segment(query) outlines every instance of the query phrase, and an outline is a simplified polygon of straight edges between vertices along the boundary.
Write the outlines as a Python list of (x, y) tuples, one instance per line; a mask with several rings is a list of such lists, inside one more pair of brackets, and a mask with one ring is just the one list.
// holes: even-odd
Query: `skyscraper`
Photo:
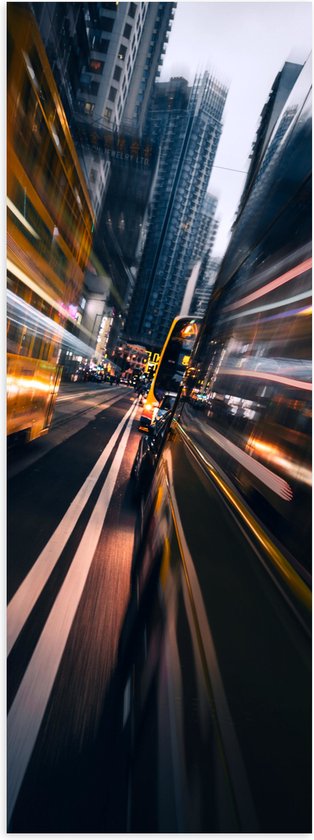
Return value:
[(104, 137), (120, 130), (121, 122), (128, 131), (140, 131), (144, 120), (151, 90), (161, 63), (176, 4), (172, 2), (151, 3), (139, 2), (94, 2), (90, 3), (33, 3), (32, 6), (60, 92), (85, 173), (94, 209), (97, 216), (108, 182), (110, 167), (110, 158)]
[(198, 217), (198, 228), (196, 231), (191, 258), (191, 262), (193, 263), (204, 258), (205, 253), (210, 253), (213, 247), (219, 224), (216, 214), (218, 201), (217, 197), (207, 192), (200, 207)]
[(207, 72), (196, 79), (191, 88), (184, 78), (173, 78), (169, 82), (156, 84), (154, 98), (147, 117), (147, 132), (159, 146), (159, 163), (151, 205), (150, 223), (126, 326), (126, 333), (130, 339), (144, 341), (153, 346), (160, 347), (165, 339), (171, 321), (180, 310), (193, 259), (198, 259), (196, 252), (200, 234), (199, 228), (204, 200), (222, 128), (222, 115), (228, 90)]
[[(176, 6), (176, 2), (146, 2), (58, 3), (32, 3), (32, 10), (37, 20), (68, 119), (71, 131), (84, 172), (96, 218), (93, 254), (96, 259), (90, 273), (86, 277), (85, 297), (89, 299), (98, 282), (98, 297), (115, 310), (120, 326), (125, 308), (125, 297), (129, 297), (134, 284), (134, 277), (129, 268), (133, 264), (145, 206), (155, 165), (151, 145), (146, 143), (142, 130), (152, 88), (162, 62)], [(108, 201), (104, 209), (104, 199), (110, 183)], [(135, 213), (130, 205), (135, 196)], [(83, 325), (87, 311), (81, 312)], [(121, 196), (124, 188), (127, 196)]]
[(219, 269), (221, 260), (213, 257), (207, 252), (203, 259), (200, 267), (190, 310), (191, 314), (194, 314), (198, 316), (204, 316), (206, 309)]
[(241, 198), (238, 213), (240, 212), (246, 201), (251, 190), (259, 170), (264, 153), (266, 149), (272, 132), (275, 126), (284, 105), (289, 96), (298, 77), (302, 69), (302, 65), (290, 62), (285, 62), (282, 69), (277, 75), (272, 86), (269, 97), (262, 110), (260, 117), (260, 121), (250, 156), (250, 165)]

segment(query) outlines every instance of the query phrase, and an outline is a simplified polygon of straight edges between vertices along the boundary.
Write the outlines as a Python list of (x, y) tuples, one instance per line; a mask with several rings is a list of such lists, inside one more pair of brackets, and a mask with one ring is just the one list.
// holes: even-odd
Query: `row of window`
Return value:
[(28, 72), (21, 91), (19, 102), (25, 115), (29, 121), (33, 115), (34, 121), (32, 127), (32, 132), (38, 144), (47, 138), (47, 130), (45, 120), (38, 101), (35, 99), (38, 97), (47, 120), (51, 126), (51, 133), (58, 152), (62, 159), (67, 175), (67, 179), (77, 191), (79, 209), (84, 208), (85, 198), (83, 191), (77, 187), (77, 175), (72, 158), (69, 151), (68, 146), (52, 95), (48, 87), (44, 71), (36, 48), (33, 44), (29, 56), (25, 55), (25, 59)]
[[(108, 52), (109, 40), (103, 38), (101, 31), (112, 32), (115, 20), (115, 17), (111, 17), (101, 16), (101, 25), (102, 31), (88, 30), (89, 39), (91, 48), (96, 51)], [(80, 88), (80, 92), (96, 97), (98, 93), (100, 84), (95, 79), (91, 79), (87, 73), (83, 73), (81, 77)], [(98, 75), (102, 74), (105, 62), (100, 59), (93, 58), (89, 60), (88, 67), (89, 72)], [(92, 115), (95, 108), (95, 103), (91, 101), (78, 100), (78, 109), (86, 115)], [(125, 97), (127, 84), (125, 76), (122, 85), (123, 92), (118, 102), (118, 110), (119, 118), (121, 117), (123, 106), (123, 93)], [(115, 103), (116, 101), (118, 90), (114, 85), (111, 85), (109, 90), (108, 99), (109, 103)], [(121, 42), (117, 56), (120, 61), (124, 61), (127, 53), (128, 47)], [(139, 15), (137, 21), (137, 41), (140, 36), (140, 29), (141, 23), (144, 19), (146, 11), (144, 2), (142, 5), (142, 16)], [(122, 75), (123, 69), (117, 64), (114, 69), (113, 80), (119, 83)], [(123, 37), (129, 40), (132, 32), (132, 26), (129, 22), (124, 24)], [(137, 7), (137, 3), (129, 3), (128, 15), (134, 19)], [(108, 2), (101, 5), (104, 10), (116, 12), (116, 4)], [(131, 47), (133, 60), (135, 59), (136, 51), (136, 34), (134, 34)], [(132, 72), (131, 55), (129, 55), (127, 65), (127, 77), (130, 78)], [(105, 113), (105, 117), (110, 121), (112, 117), (112, 109), (107, 106)]]
[[(73, 172), (74, 164), (70, 159), (70, 169), (65, 173), (57, 152), (60, 146), (60, 154), (66, 158), (68, 154), (62, 146), (54, 124), (51, 128), (51, 136), (29, 80), (25, 76), (25, 81), (17, 108), (15, 121), (13, 142), (17, 155), (30, 179), (55, 222), (68, 246), (83, 269), (85, 265), (83, 242), (86, 242), (87, 231), (86, 226), (89, 220), (84, 211), (84, 195)], [(84, 220), (81, 215), (81, 210), (84, 214)], [(64, 164), (67, 168), (67, 159)]]

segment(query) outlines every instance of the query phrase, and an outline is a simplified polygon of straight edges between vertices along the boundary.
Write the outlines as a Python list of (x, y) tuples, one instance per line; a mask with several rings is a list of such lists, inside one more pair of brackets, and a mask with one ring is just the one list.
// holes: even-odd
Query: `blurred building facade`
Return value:
[(203, 317), (205, 313), (218, 272), (221, 260), (211, 256), (210, 252), (206, 252), (201, 263), (190, 309), (190, 314), (194, 314)]
[(219, 221), (216, 215), (218, 200), (214, 194), (206, 193), (202, 204), (199, 211), (198, 226), (195, 236), (191, 258), (192, 263), (203, 259), (205, 254), (211, 253), (213, 248), (219, 225)]
[[(267, 185), (272, 183), (273, 171), (281, 173), (279, 162), (282, 155), (289, 173), (283, 170), (281, 187), (282, 193), (291, 188), (291, 181), (297, 178), (300, 161), (296, 152), (294, 158), (291, 153), (290, 160), (286, 150), (290, 148), (286, 139), (291, 136), (291, 147), (294, 127), (299, 117), (300, 101), (305, 90), (307, 98), (303, 104), (304, 114), (304, 135), (308, 129), (308, 114), (310, 98), (311, 58), (308, 58), (303, 66), (295, 65), (295, 80), (292, 84), (293, 73), (290, 77), (290, 84), (285, 86), (284, 95), (282, 94), (280, 114), (272, 121), (270, 104), (272, 97), (273, 86), (270, 97), (263, 110), (264, 118), (259, 127), (253, 149), (253, 155), (259, 145), (261, 148), (267, 131), (268, 141), (263, 153), (256, 157), (254, 166), (246, 181), (233, 227), (233, 232), (215, 284), (215, 293), (227, 282), (226, 278), (236, 270), (239, 250), (245, 233), (245, 242), (251, 244), (251, 253), (241, 270), (243, 286), (245, 286), (245, 278), (250, 276), (255, 259), (256, 243), (254, 238), (256, 234), (256, 215), (259, 214), (261, 224), (263, 220), (263, 214), (268, 212), (268, 207), (264, 207), (262, 197), (272, 195)], [(307, 137), (303, 145), (308, 154), (310, 143)], [(275, 203), (271, 203), (273, 213), (278, 212)], [(268, 131), (267, 112), (270, 119), (270, 131)], [(308, 226), (311, 227), (311, 219), (308, 219)], [(300, 213), (302, 209), (302, 202), (300, 198)], [(267, 277), (267, 265), (264, 272)], [(304, 185), (305, 192), (308, 185)], [(274, 85), (278, 79), (277, 75)]]
[[(8, 411), (16, 416), (10, 432), (15, 433), (22, 429), (25, 421), (31, 438), (40, 434), (37, 417), (40, 405), (36, 391), (49, 392), (43, 379), (56, 376), (56, 368), (60, 363), (66, 369), (69, 358), (89, 356), (89, 330), (79, 329), (77, 316), (82, 295), (85, 271), (91, 252), (95, 219), (87, 187), (59, 93), (39, 31), (28, 4), (10, 3), (8, 7), (7, 54), (8, 61), (7, 188), (8, 222), (7, 234), (8, 250), (8, 345), (10, 375), (15, 383), (15, 396)], [(25, 385), (18, 384), (17, 370), (24, 366), (26, 376)], [(25, 407), (17, 419), (23, 399)]]
[(156, 84), (155, 93), (146, 122), (147, 132), (159, 146), (159, 157), (155, 183), (149, 210), (148, 231), (134, 292), (126, 324), (126, 334), (130, 340), (144, 340), (146, 344), (157, 348), (163, 344), (173, 317), (179, 312), (193, 261), (197, 259), (204, 246), (204, 234), (209, 207), (204, 201), (213, 164), (222, 129), (222, 116), (228, 89), (206, 71), (190, 88), (185, 78), (173, 78), (169, 82)]
[(115, 2), (67, 3), (33, 3), (32, 6), (61, 95), (88, 184), (94, 211), (98, 215), (108, 183), (110, 170), (111, 135), (119, 131), (122, 124), (124, 132), (141, 133), (153, 85), (162, 62), (169, 31), (171, 27), (176, 3), (171, 2), (153, 3)]
[(238, 212), (239, 214), (247, 199), (256, 177), (259, 171), (263, 156), (266, 149), (272, 132), (280, 115), (286, 101), (302, 69), (302, 65), (290, 62), (285, 62), (282, 69), (277, 75), (272, 86), (268, 99), (263, 108), (260, 116), (260, 120), (255, 139), (252, 146), (252, 150), (249, 157), (251, 161), (241, 197)]
[[(95, 258), (87, 273), (84, 294), (87, 301), (93, 300), (89, 282), (94, 288), (99, 276), (99, 296), (103, 295), (104, 277), (107, 283), (107, 297), (104, 305), (111, 309), (116, 318), (109, 345), (114, 345), (124, 323), (123, 318), (133, 291), (137, 267), (135, 258), (156, 162), (153, 145), (144, 133), (145, 119), (155, 79), (159, 74), (176, 6), (176, 2), (146, 3), (107, 2), (103, 3), (66, 3), (31, 3), (62, 99), (72, 134), (86, 179), (96, 219), (93, 254)], [(82, 328), (86, 327), (87, 307), (80, 314)]]

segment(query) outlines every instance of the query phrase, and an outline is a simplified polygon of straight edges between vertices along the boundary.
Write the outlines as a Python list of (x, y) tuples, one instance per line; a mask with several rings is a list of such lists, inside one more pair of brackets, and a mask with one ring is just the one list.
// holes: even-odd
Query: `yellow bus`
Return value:
[(199, 332), (202, 319), (198, 317), (186, 316), (178, 316), (173, 320), (161, 352), (159, 361), (140, 417), (139, 430), (147, 432), (153, 422), (159, 407), (165, 398), (175, 398), (179, 392), (187, 366)]
[(54, 79), (36, 23), (30, 10), (22, 4), (9, 3), (7, 7), (8, 64), (7, 83), (8, 100), (7, 111), (7, 335), (8, 387), (7, 431), (9, 436), (21, 434), (29, 440), (45, 433), (49, 427), (61, 376), (60, 355), (64, 336), (76, 326), (75, 313), (91, 248), (94, 217), (89, 196)]

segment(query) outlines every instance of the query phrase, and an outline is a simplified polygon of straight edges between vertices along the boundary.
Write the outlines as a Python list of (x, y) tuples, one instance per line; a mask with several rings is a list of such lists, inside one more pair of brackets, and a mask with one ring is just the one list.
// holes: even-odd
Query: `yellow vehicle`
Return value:
[(139, 429), (147, 432), (155, 418), (159, 405), (166, 394), (174, 395), (178, 394), (200, 328), (202, 318), (187, 316), (178, 316), (173, 320), (161, 353), (158, 365), (147, 396), (140, 419)]
[(91, 248), (94, 217), (87, 189), (57, 89), (35, 20), (27, 7), (22, 4), (8, 3), (8, 44), (7, 171), (7, 336), (8, 390), (7, 435), (22, 433), (28, 441), (48, 431), (61, 376), (60, 360), (65, 340), (76, 324), (75, 316), (85, 269)]

